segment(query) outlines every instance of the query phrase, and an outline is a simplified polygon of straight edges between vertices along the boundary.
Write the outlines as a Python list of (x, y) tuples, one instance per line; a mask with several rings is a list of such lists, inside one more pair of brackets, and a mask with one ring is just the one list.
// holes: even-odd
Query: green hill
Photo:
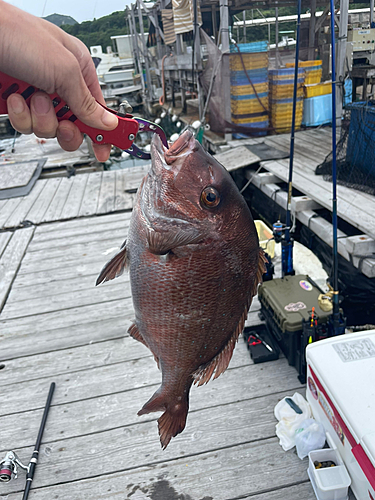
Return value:
[(64, 25), (73, 25), (78, 24), (77, 21), (70, 16), (63, 15), (57, 14), (56, 13), (42, 18), (60, 27)]

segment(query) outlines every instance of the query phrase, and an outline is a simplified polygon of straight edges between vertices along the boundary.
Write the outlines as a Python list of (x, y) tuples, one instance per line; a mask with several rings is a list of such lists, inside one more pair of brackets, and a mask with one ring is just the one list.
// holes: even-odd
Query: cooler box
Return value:
[(331, 313), (322, 311), (318, 304), (318, 297), (322, 292), (310, 279), (307, 275), (298, 275), (294, 276), (287, 276), (282, 279), (273, 279), (262, 284), (258, 289), (258, 296), (262, 306), (262, 313), (269, 327), (287, 358), (290, 365), (298, 367), (300, 362), (300, 358), (301, 354), (300, 350), (302, 329), (302, 320), (308, 321), (312, 308), (315, 307), (315, 311), (319, 324), (327, 322)]
[(311, 406), (314, 418), (322, 423), (327, 431), (331, 436), (346, 466), (352, 481), (351, 486), (357, 500), (375, 500), (375, 329), (331, 338), (311, 344), (306, 348), (307, 372), (307, 399)]

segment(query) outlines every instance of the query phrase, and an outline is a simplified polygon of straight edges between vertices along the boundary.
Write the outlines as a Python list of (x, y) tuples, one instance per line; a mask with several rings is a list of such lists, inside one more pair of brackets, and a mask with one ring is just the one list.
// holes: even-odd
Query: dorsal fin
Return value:
[(194, 383), (200, 386), (208, 382), (214, 373), (214, 379), (218, 378), (227, 368), (232, 357), (235, 345), (243, 329), (252, 300), (253, 296), (256, 296), (258, 284), (261, 283), (263, 274), (266, 272), (265, 263), (267, 260), (262, 249), (260, 247), (259, 252), (258, 267), (254, 285), (244, 309), (244, 311), (236, 328), (229, 340), (222, 350), (208, 363), (199, 367), (197, 371), (193, 373)]

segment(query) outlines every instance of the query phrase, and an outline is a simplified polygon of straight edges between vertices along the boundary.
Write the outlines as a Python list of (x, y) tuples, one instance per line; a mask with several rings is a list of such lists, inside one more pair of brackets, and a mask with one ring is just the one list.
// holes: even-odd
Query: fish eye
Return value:
[(205, 188), (204, 188), (201, 195), (201, 201), (204, 206), (211, 208), (215, 207), (219, 204), (220, 200), (220, 196), (219, 193), (214, 187), (210, 186)]

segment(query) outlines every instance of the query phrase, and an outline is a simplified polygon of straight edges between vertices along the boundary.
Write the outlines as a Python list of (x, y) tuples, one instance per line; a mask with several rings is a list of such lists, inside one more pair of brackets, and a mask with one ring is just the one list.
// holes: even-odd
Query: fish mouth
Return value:
[(172, 166), (173, 164), (173, 169), (179, 171), (185, 158), (194, 150), (196, 141), (194, 136), (191, 131), (187, 130), (167, 149), (162, 143), (160, 138), (156, 133), (153, 138), (151, 145), (152, 169), (155, 174), (161, 173), (163, 169), (172, 170)]

